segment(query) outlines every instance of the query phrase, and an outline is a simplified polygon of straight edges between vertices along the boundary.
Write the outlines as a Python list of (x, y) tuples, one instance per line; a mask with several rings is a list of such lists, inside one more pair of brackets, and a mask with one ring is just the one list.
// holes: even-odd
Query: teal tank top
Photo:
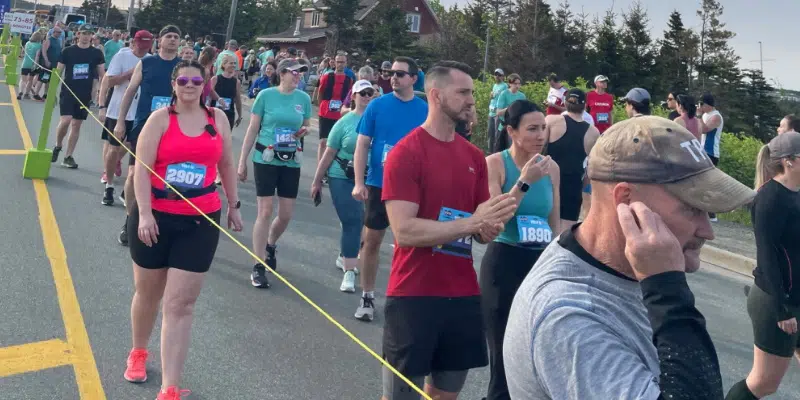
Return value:
[[(504, 229), (494, 241), (511, 245), (518, 245), (519, 239), (519, 234), (516, 216), (521, 215), (527, 215), (540, 217), (547, 221), (553, 207), (553, 186), (550, 176), (546, 176), (532, 184), (520, 203), (514, 216), (506, 224)], [(502, 193), (509, 193), (516, 184), (520, 176), (520, 172), (513, 160), (508, 149), (501, 152), (502, 156), (505, 173), (505, 181), (502, 187)]]

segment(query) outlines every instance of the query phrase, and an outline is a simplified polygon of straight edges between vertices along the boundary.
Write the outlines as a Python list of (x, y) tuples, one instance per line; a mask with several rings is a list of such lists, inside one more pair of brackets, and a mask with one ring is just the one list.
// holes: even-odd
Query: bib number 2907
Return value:
[(184, 188), (202, 188), (206, 174), (206, 167), (202, 165), (187, 162), (185, 163), (168, 165), (166, 173), (165, 180), (171, 185)]
[[(460, 238), (445, 244), (434, 247), (433, 250), (436, 253), (440, 253), (470, 259), (472, 258), (472, 242), (473, 240), (471, 236)], [(444, 222), (470, 217), (472, 214), (450, 208), (442, 207), (440, 211), (439, 218), (438, 220)]]

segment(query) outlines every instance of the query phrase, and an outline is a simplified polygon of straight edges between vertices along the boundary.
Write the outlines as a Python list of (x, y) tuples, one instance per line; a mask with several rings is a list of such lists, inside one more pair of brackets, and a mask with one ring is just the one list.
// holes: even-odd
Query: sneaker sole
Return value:
[(147, 381), (147, 377), (146, 376), (142, 379), (140, 380), (130, 379), (128, 376), (124, 375), (124, 379), (129, 382), (132, 383), (143, 383)]
[(102, 200), (101, 203), (102, 205), (109, 206), (113, 206), (114, 204), (113, 198), (111, 201)]
[(358, 320), (366, 322), (372, 322), (374, 318), (374, 316), (370, 316), (366, 314), (360, 317), (357, 315), (355, 315), (355, 318)]
[(350, 288), (340, 287), (340, 291), (346, 293), (354, 293), (355, 291), (355, 287)]
[(251, 279), (251, 285), (256, 288), (262, 289), (266, 289), (270, 287), (270, 284), (268, 283), (265, 285), (256, 283), (256, 282), (252, 280), (252, 276)]

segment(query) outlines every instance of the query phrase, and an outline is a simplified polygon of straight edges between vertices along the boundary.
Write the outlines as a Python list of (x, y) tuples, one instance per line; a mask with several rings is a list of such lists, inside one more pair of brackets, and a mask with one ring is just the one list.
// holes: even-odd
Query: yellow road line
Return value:
[[(102, 400), (106, 399), (85, 326), (78, 299), (67, 263), (67, 257), (45, 182), (41, 180), (33, 180), (39, 212), (39, 219), (43, 236), (45, 252), (50, 262), (60, 308), (64, 323), (67, 342), (73, 350), (72, 361), (81, 399)], [(22, 139), (25, 144), (26, 148), (32, 148), (32, 142), (15, 95), (13, 87), (9, 87), (16, 119)]]
[(0, 149), (0, 155), (26, 155), (27, 151), (26, 150), (6, 149)]
[(0, 377), (4, 377), (24, 373), (31, 372), (63, 366), (72, 364), (73, 360), (72, 352), (70, 347), (67, 343), (60, 339), (53, 339), (45, 341), (14, 346), (4, 348), (0, 348)]

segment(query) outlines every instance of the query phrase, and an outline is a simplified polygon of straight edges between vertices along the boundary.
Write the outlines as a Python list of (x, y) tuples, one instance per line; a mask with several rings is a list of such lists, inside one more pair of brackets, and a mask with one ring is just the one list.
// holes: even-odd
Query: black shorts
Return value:
[(319, 131), (319, 135), (320, 139), (327, 139), (331, 131), (337, 120), (320, 117), (318, 119)]
[[(208, 271), (213, 261), (219, 240), (220, 231), (201, 216), (175, 215), (152, 210), (159, 230), (158, 241), (148, 248), (138, 237), (139, 214), (138, 207), (135, 207), (128, 219), (127, 228), (131, 257), (138, 266), (148, 269), (174, 268), (187, 271), (201, 273)], [(215, 222), (220, 223), (221, 210), (208, 214)]]
[[(791, 357), (800, 346), (800, 332), (791, 335), (786, 333), (778, 326), (779, 319), (775, 298), (762, 290), (757, 285), (753, 285), (750, 290), (747, 301), (747, 310), (752, 322), (754, 342), (756, 347), (769, 354), (787, 358)], [(788, 309), (793, 317), (800, 318), (800, 307), (788, 305)]]
[(382, 194), (382, 188), (367, 185), (368, 197), (365, 204), (364, 225), (368, 228), (374, 230), (386, 230), (390, 225), (385, 205), (381, 198)]
[[(111, 146), (119, 147), (120, 143), (112, 134), (115, 128), (118, 121), (119, 120), (107, 117), (104, 124), (104, 129), (102, 129), (101, 139), (108, 141)], [(126, 131), (125, 137), (121, 138), (123, 142), (127, 142), (129, 133), (133, 130), (133, 121), (125, 121)], [(135, 148), (131, 150), (135, 152)]]
[(582, 204), (583, 180), (581, 175), (562, 175), (560, 185), (560, 218), (564, 220), (577, 221), (579, 217)]
[(455, 298), (431, 297), (387, 297), (384, 311), (385, 319), (382, 349), (384, 358), (403, 375), (414, 377), (425, 376), (434, 371), (461, 371), (488, 365), (487, 347), (481, 309), (480, 296)]
[(299, 190), (300, 172), (300, 168), (284, 166), (277, 166), (268, 164), (254, 163), (254, 177), (257, 195), (259, 197), (272, 197), (277, 193), (278, 197), (293, 199), (297, 198)]
[(31, 76), (35, 75), (33, 69), (29, 68), (22, 68), (20, 72), (20, 75), (23, 76)]
[[(59, 102), (60, 116), (71, 116), (73, 119), (82, 121), (87, 119), (88, 115), (88, 110), (82, 106), (74, 96), (67, 90), (65, 89), (61, 91), (59, 98)], [(80, 100), (83, 104), (88, 106), (92, 95), (89, 95), (84, 98), (80, 98)]]

